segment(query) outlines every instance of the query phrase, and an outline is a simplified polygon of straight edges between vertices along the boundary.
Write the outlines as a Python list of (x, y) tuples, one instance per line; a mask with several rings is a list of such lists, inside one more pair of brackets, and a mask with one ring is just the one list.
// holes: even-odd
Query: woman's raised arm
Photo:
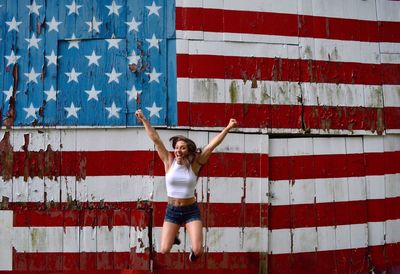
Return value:
[(156, 130), (152, 127), (150, 123), (146, 118), (141, 110), (140, 109), (135, 112), (136, 117), (139, 121), (143, 123), (145, 129), (147, 134), (151, 140), (152, 140), (155, 145), (156, 151), (157, 151), (160, 158), (163, 162), (167, 171), (169, 164), (169, 159), (170, 155), (168, 151), (162, 141), (159, 135)]
[(194, 164), (195, 164), (194, 170), (198, 171), (200, 169), (201, 165), (204, 165), (208, 160), (208, 159), (213, 151), (224, 139), (230, 130), (231, 129), (237, 126), (237, 122), (236, 119), (231, 118), (227, 126), (217, 135), (216, 135), (202, 151), (197, 157)]

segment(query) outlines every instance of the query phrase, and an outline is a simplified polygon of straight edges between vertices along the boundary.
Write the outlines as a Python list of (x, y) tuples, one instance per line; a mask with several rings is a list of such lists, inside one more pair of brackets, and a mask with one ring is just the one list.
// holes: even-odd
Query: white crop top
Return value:
[(167, 196), (174, 198), (181, 198), (181, 199), (194, 197), (194, 191), (196, 186), (197, 180), (197, 176), (189, 165), (189, 169), (184, 165), (180, 165), (174, 160), (172, 165), (165, 176), (166, 182)]

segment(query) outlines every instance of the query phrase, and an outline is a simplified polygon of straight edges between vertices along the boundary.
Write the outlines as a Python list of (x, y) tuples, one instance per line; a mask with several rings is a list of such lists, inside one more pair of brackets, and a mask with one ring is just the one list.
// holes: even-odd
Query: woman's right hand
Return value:
[(145, 121), (146, 119), (141, 109), (138, 109), (135, 113), (136, 118), (141, 122)]

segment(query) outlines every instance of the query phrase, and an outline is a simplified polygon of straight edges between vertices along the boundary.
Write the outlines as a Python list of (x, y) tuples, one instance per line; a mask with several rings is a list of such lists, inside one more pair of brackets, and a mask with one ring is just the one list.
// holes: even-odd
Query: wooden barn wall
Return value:
[[(0, 0), (0, 118), (0, 272), (21, 273), (89, 273), (235, 273), (399, 273), (400, 267), (400, 0), (312, 1), (235, 0), (60, 0)], [(184, 228), (180, 229), (181, 244), (165, 255), (159, 254), (160, 234), (167, 200), (163, 166), (145, 132), (133, 114), (139, 107), (158, 129), (165, 144), (172, 135), (182, 134), (191, 138), (202, 148), (233, 116), (240, 124), (217, 149), (201, 172), (195, 194), (202, 213), (205, 255), (194, 265), (188, 261), (190, 243)]]

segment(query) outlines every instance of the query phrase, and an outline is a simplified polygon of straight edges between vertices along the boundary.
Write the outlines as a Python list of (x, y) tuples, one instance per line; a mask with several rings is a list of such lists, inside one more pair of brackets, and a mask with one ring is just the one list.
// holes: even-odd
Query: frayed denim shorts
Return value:
[(169, 204), (167, 205), (165, 217), (164, 221), (169, 222), (180, 225), (183, 225), (193, 221), (197, 221), (197, 220), (201, 221), (201, 216), (199, 208), (197, 203), (193, 203), (193, 204), (185, 206), (176, 206)]

